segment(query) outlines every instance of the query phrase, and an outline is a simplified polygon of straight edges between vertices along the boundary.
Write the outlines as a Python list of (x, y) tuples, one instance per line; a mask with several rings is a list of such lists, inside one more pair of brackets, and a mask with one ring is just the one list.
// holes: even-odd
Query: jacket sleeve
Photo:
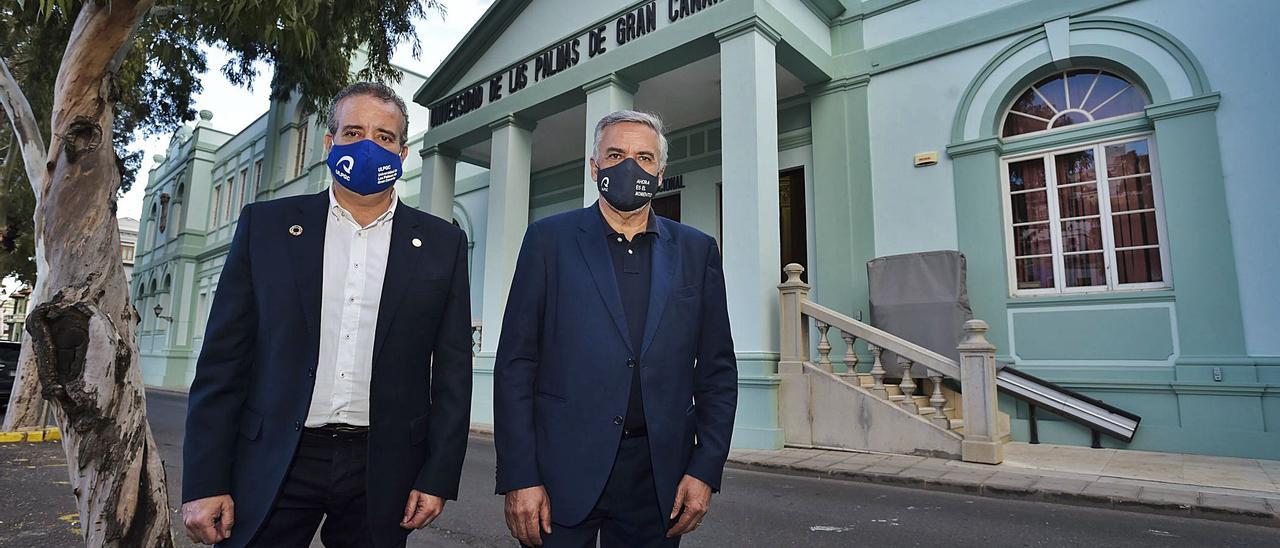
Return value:
[(697, 442), (685, 473), (702, 481), (719, 492), (723, 468), (729, 452), (737, 402), (737, 368), (727, 309), (727, 299), (721, 257), (717, 247), (712, 243), (709, 248), (703, 283), (703, 310), (694, 377), (694, 395)]
[(497, 494), (542, 484), (538, 469), (534, 416), (534, 385), (540, 358), (541, 325), (545, 306), (547, 278), (545, 260), (538, 241), (537, 226), (533, 225), (527, 230), (518, 259), (505, 311), (494, 369), (494, 434), (497, 460), (496, 489)]
[(183, 502), (227, 494), (231, 492), (231, 467), (241, 414), (248, 390), (248, 370), (252, 365), (258, 320), (249, 254), (253, 204), (243, 208), (219, 279), (193, 381), (189, 391), (188, 408), (183, 449)]
[(457, 230), (458, 240), (450, 291), (435, 345), (431, 366), (431, 402), (428, 431), (428, 457), (414, 484), (418, 491), (452, 500), (457, 498), (458, 488), (469, 435), (472, 382), (472, 345), (469, 277), (465, 235)]

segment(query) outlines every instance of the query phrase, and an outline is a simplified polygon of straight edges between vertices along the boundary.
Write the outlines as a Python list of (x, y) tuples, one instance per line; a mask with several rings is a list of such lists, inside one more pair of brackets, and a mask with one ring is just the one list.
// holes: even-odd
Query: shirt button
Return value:
[(353, 297), (352, 297), (348, 299), (349, 302), (354, 303), (356, 299)]
[(351, 336), (348, 334), (346, 335), (344, 335), (344, 339), (349, 340), (350, 340)]
[(616, 425), (622, 425), (623, 423), (623, 418), (620, 416), (615, 416), (613, 419), (613, 423)]
[(636, 360), (628, 358), (626, 363), (629, 368), (634, 368), (636, 365)]
[(618, 237), (616, 241), (620, 243), (623, 242), (623, 238), (622, 237)]
[(634, 251), (632, 249), (628, 249), (627, 252), (630, 256), (630, 254), (634, 254)]

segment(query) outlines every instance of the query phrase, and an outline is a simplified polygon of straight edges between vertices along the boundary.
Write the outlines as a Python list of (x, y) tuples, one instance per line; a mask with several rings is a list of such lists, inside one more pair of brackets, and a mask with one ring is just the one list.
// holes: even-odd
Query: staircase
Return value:
[[(804, 267), (791, 263), (784, 269), (788, 279), (780, 285), (781, 360), (780, 416), (787, 445), (797, 447), (850, 449), (959, 459), (996, 465), (1003, 460), (1003, 444), (1008, 441), (1009, 417), (996, 410), (995, 347), (986, 340), (987, 324), (978, 319), (965, 322), (959, 362), (815, 303), (808, 298), (810, 286), (799, 279)], [(887, 350), (897, 355), (902, 372), (901, 379), (888, 379), (880, 356)], [(834, 363), (831, 358), (833, 335), (844, 342), (845, 354)], [(870, 365), (861, 363), (857, 350), (860, 342), (871, 356)], [(811, 327), (817, 331), (816, 361), (811, 360)], [(921, 365), (927, 374), (915, 379), (912, 365)], [(958, 383), (963, 393), (948, 388), (945, 378)]]

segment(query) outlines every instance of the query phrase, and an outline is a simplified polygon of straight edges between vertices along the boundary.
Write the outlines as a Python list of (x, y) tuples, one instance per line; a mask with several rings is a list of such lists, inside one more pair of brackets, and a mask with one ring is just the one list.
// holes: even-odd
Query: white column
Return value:
[(587, 96), (586, 105), (585, 126), (586, 138), (585, 145), (583, 205), (587, 206), (595, 203), (600, 195), (592, 178), (589, 160), (594, 152), (594, 135), (596, 123), (606, 115), (616, 111), (632, 109), (637, 86), (614, 73), (584, 85), (583, 89)]
[(491, 364), (496, 351), (504, 312), (518, 254), (529, 220), (532, 125), (511, 115), (490, 125), (492, 131), (490, 177), (488, 189), (485, 260), (483, 283), (484, 293), (482, 308), (483, 336), (479, 358)]
[(721, 69), (722, 173), (722, 243), (728, 303), (733, 338), (742, 373), (746, 375), (771, 375), (778, 359), (779, 346), (777, 288), (781, 279), (779, 217), (777, 104), (775, 46), (779, 35), (756, 18), (719, 32)]
[(422, 170), (419, 208), (448, 221), (452, 221), (453, 215), (452, 211), (455, 193), (457, 152), (437, 144), (422, 150)]

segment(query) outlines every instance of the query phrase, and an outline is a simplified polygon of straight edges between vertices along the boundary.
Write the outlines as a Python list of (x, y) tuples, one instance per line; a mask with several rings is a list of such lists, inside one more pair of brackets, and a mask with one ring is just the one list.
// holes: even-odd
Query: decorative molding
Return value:
[(455, 160), (459, 159), (460, 151), (457, 149), (444, 144), (438, 144), (422, 148), (419, 153), (420, 157), (425, 158), (430, 155), (436, 155)]
[(535, 121), (528, 120), (513, 114), (507, 114), (488, 124), (488, 128), (493, 131), (504, 128), (508, 126), (512, 126), (529, 131), (533, 131), (537, 124)]
[(717, 40), (722, 43), (739, 36), (753, 31), (757, 31), (772, 43), (777, 44), (782, 38), (782, 34), (775, 29), (758, 16), (753, 16), (717, 31), (714, 35)]
[(1147, 106), (1145, 111), (1148, 118), (1154, 121), (1205, 112), (1216, 111), (1221, 101), (1221, 95), (1217, 92), (1180, 99), (1160, 104)]
[(779, 151), (784, 151), (805, 146), (812, 144), (812, 136), (810, 128), (803, 128), (788, 132), (779, 136), (778, 141), (778, 147)]
[(582, 89), (588, 95), (599, 89), (609, 86), (616, 86), (633, 95), (638, 91), (639, 85), (624, 78), (616, 73), (611, 73), (607, 75), (590, 82), (583, 86)]
[(868, 86), (871, 79), (870, 75), (864, 74), (851, 77), (837, 79), (817, 84), (806, 86), (805, 91), (811, 97), (818, 97), (830, 94)]
[(979, 139), (951, 144), (946, 147), (946, 151), (949, 157), (954, 159), (963, 156), (989, 152), (993, 152), (998, 155), (1003, 153), (1001, 140), (997, 137), (988, 137)]

